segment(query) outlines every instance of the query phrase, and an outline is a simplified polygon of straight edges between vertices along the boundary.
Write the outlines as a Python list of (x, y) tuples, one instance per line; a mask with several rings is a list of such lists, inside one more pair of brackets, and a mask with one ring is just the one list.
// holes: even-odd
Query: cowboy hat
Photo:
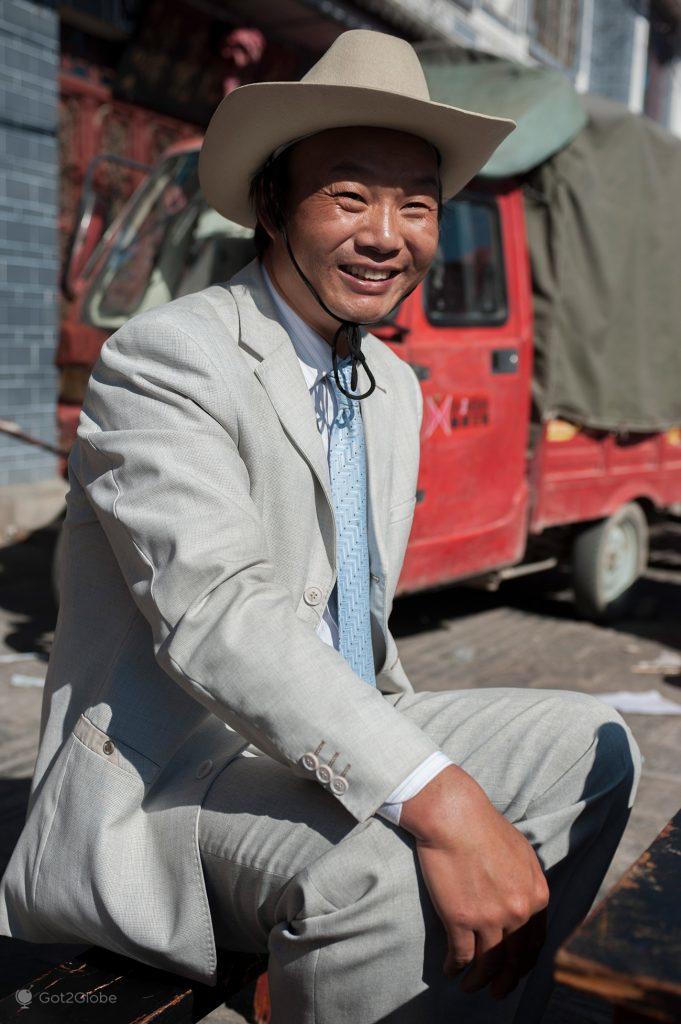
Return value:
[(243, 85), (226, 96), (214, 112), (206, 132), (199, 159), (199, 179), (206, 201), (225, 217), (245, 227), (255, 226), (255, 216), (248, 197), (251, 178), (275, 150), (299, 139), (331, 128), (369, 126), (393, 129), (417, 135), (432, 143), (440, 153), (443, 200), (449, 199), (469, 182), (508, 134), (515, 128), (515, 122), (431, 101), (419, 59), (409, 43), (392, 35), (366, 30), (354, 30), (343, 32), (299, 82), (268, 82)]

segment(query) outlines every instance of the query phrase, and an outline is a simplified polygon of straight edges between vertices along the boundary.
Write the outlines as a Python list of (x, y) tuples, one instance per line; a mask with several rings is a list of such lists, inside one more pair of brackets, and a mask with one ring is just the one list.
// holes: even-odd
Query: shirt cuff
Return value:
[(375, 812), (395, 825), (399, 824), (403, 802), (413, 797), (446, 767), (454, 763), (443, 753), (437, 751), (430, 755), (407, 776), (388, 796), (383, 804)]

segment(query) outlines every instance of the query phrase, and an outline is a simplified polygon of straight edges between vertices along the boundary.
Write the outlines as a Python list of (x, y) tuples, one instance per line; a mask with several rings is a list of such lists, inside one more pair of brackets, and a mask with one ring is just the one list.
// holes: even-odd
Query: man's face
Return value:
[[(423, 279), (436, 253), (438, 241), (438, 176), (435, 152), (425, 140), (403, 132), (373, 128), (344, 128), (325, 131), (295, 144), (290, 153), (287, 234), (296, 259), (322, 300), (340, 318), (367, 324), (384, 318), (410, 289)], [(280, 234), (275, 234), (265, 262), (279, 289), (299, 314), (329, 340), (339, 325), (322, 311), (293, 267)]]

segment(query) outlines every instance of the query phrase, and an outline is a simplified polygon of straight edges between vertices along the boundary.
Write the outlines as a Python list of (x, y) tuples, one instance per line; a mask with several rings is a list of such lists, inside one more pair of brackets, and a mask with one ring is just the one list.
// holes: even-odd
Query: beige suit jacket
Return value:
[(359, 822), (367, 819), (404, 777), (438, 747), (384, 695), (411, 691), (387, 623), (413, 517), (419, 452), (420, 387), (410, 368), (371, 334), (363, 346), (379, 386), (361, 406), (366, 438), (370, 514), (371, 622), (378, 690), (369, 686), (314, 632), (335, 581), (335, 531), (327, 464), (310, 397), (290, 339), (277, 320), (256, 260), (231, 280), (136, 316), (106, 341), (91, 376), (69, 465), (60, 609), (45, 687), (40, 740), (27, 820), (0, 887), (0, 934), (41, 942), (93, 943), (208, 983), (216, 982), (216, 950), (197, 843), (198, 810), (215, 776), (250, 742), (307, 779), (301, 758), (322, 744), (321, 759), (337, 752), (335, 768), (349, 783), (345, 792), (335, 796)]

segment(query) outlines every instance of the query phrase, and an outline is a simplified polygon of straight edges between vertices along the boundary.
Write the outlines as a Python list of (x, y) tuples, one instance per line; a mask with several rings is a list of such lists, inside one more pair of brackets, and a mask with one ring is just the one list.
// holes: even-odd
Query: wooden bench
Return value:
[[(0, 1024), (21, 1021), (30, 1024), (134, 1024), (187, 1024), (201, 1020), (258, 978), (266, 966), (263, 959), (252, 955), (218, 951), (218, 985), (211, 987), (144, 965), (139, 962), (103, 949), (92, 947), (79, 956), (48, 969), (25, 982), (18, 990), (0, 1000)], [(257, 1024), (268, 1024), (269, 1004), (254, 1016)]]
[(613, 1020), (619, 1024), (655, 1021), (676, 1024), (681, 1021), (681, 810), (671, 821), (607, 896), (563, 945), (555, 957), (555, 976), (557, 981), (579, 990), (597, 995), (613, 1006)]

